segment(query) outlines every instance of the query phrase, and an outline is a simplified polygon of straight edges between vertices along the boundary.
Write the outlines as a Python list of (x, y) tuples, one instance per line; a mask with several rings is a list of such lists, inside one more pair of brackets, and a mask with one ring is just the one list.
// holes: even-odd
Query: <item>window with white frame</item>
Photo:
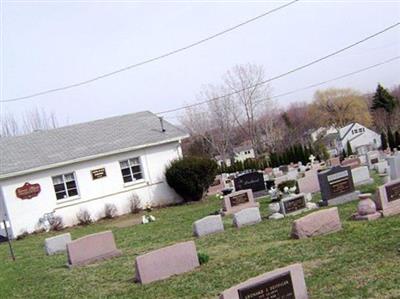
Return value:
[(136, 158), (132, 158), (127, 160), (121, 161), (120, 162), (121, 171), (124, 183), (134, 182), (135, 181), (143, 179), (142, 167), (141, 166), (140, 159), (141, 158), (137, 157)]
[(68, 174), (64, 174), (52, 177), (53, 183), (54, 188), (57, 200), (58, 200), (70, 197), (76, 196), (79, 194), (74, 173), (66, 173)]

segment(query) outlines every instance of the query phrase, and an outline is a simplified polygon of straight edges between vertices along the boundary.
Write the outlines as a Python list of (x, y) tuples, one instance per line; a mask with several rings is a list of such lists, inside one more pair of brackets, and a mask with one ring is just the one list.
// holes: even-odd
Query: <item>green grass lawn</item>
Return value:
[[(110, 220), (104, 220), (90, 226), (67, 229), (75, 239), (88, 234), (112, 229), (119, 249), (123, 250), (123, 256), (80, 268), (69, 269), (65, 267), (67, 257), (63, 254), (49, 257), (45, 255), (43, 247), (44, 239), (57, 233), (45, 233), (29, 236), (22, 240), (13, 242), (16, 256), (16, 263), (10, 260), (6, 242), (0, 245), (0, 298), (173, 298), (216, 298), (221, 291), (254, 276), (294, 263), (303, 263), (306, 282), (310, 298), (400, 298), (400, 215), (369, 222), (356, 222), (348, 219), (356, 209), (356, 202), (339, 206), (343, 230), (337, 233), (303, 240), (290, 240), (291, 222), (302, 215), (275, 221), (264, 219), (262, 223), (238, 229), (233, 228), (230, 217), (224, 217), (225, 232), (196, 239), (192, 237), (192, 222), (220, 208), (220, 202), (211, 197), (207, 202), (197, 203), (156, 210), (151, 213), (157, 218), (156, 222), (145, 225), (124, 226), (139, 215), (129, 215)], [(195, 239), (197, 250), (210, 255), (210, 261), (192, 272), (143, 286), (132, 282), (135, 275), (134, 262), (136, 256), (177, 242)], [(374, 184), (358, 188), (364, 192), (374, 192), (378, 184)], [(261, 214), (267, 216), (267, 199), (262, 199), (261, 204)]]

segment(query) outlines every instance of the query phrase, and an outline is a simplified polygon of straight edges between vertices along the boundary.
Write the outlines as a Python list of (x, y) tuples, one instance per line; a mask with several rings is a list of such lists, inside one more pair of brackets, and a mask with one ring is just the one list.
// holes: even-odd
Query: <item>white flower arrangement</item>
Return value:
[[(149, 214), (147, 214), (142, 216), (142, 224), (145, 224), (156, 221), (156, 219), (153, 215)], [(149, 202), (144, 205), (144, 210), (148, 213), (152, 211), (151, 202), (150, 204)]]

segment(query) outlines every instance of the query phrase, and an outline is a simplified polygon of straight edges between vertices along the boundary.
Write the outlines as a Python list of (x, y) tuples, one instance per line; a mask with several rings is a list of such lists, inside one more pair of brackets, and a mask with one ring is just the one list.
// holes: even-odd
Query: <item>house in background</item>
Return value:
[(381, 147), (381, 139), (379, 134), (372, 130), (358, 123), (352, 123), (339, 129), (340, 147), (338, 151), (347, 150), (347, 143), (349, 142), (353, 152), (357, 152), (359, 154), (365, 154), (369, 151), (377, 149)]
[[(65, 225), (69, 226), (77, 223), (76, 215), (82, 209), (87, 209), (94, 220), (103, 217), (105, 204), (111, 203), (116, 206), (119, 214), (129, 213), (129, 200), (133, 194), (137, 194), (142, 204), (163, 205), (180, 201), (179, 196), (166, 184), (165, 170), (170, 161), (182, 156), (180, 141), (188, 135), (166, 121), (161, 122), (155, 114), (146, 111), (63, 127), (46, 131), (40, 131), (21, 136), (0, 138), (0, 200), (1, 218), (5, 218), (10, 225), (9, 230), (13, 239), (24, 232), (32, 232), (36, 229), (40, 218), (47, 214), (61, 216)], [(0, 232), (4, 236), (4, 227)]]
[(241, 146), (235, 147), (233, 151), (234, 151), (234, 161), (237, 162), (243, 162), (247, 159), (253, 159), (255, 158), (255, 154), (254, 150), (251, 145), (243, 145)]
[(247, 159), (253, 159), (255, 158), (255, 154), (254, 150), (251, 145), (240, 145), (242, 146), (234, 147), (232, 157), (228, 157), (224, 159), (219, 155), (215, 156), (214, 158), (218, 165), (221, 166), (223, 165), (228, 167), (232, 165), (232, 160), (235, 164), (235, 162), (243, 162)]
[(312, 133), (311, 136), (313, 142), (318, 141), (322, 142), (326, 147), (331, 157), (340, 155), (343, 150), (347, 151), (347, 143), (349, 142), (353, 152), (356, 152), (361, 155), (378, 148), (381, 147), (381, 142), (380, 135), (372, 130), (358, 123), (352, 123), (344, 127), (337, 129), (333, 127), (329, 128), (320, 128)]

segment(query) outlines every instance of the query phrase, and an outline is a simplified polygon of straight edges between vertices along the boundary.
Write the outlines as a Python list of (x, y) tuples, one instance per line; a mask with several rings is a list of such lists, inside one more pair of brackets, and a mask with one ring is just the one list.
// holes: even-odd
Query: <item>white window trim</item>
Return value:
[[(138, 184), (146, 185), (147, 183), (145, 178), (146, 178), (143, 165), (143, 161), (141, 156), (135, 156), (137, 157), (132, 157), (124, 159), (118, 161), (118, 164), (120, 169), (120, 173), (123, 185), (123, 187), (130, 187), (134, 185), (140, 185)], [(139, 161), (139, 165), (141, 170), (142, 178), (138, 180), (136, 180), (129, 182), (124, 182), (123, 176), (122, 173), (121, 162), (129, 161), (127, 162), (130, 163), (129, 160), (137, 158)], [(131, 173), (131, 166), (129, 163), (129, 167)]]
[[(70, 171), (72, 172), (67, 172), (60, 174), (52, 176), (51, 177), (54, 194), (56, 201), (57, 204), (61, 204), (66, 202), (79, 200), (81, 198), (80, 193), (81, 195), (80, 190), (77, 178), (75, 171)], [(57, 199), (57, 197), (54, 187), (53, 177), (62, 176), (65, 190), (67, 191), (67, 189), (65, 179), (65, 174), (70, 174), (68, 173), (72, 173), (74, 177), (74, 179), (76, 186), (77, 192), (78, 194), (74, 196), (68, 197), (61, 199)]]

